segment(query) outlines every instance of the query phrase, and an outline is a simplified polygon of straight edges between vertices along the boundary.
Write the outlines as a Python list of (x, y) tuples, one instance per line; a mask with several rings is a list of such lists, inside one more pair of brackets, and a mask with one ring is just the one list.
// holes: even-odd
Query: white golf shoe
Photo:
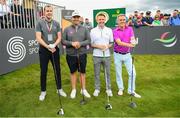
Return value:
[(119, 90), (118, 93), (119, 96), (122, 96), (123, 95), (123, 91), (121, 90)]
[(95, 89), (94, 93), (92, 94), (96, 97), (99, 95), (100, 91), (101, 90)]
[(71, 92), (70, 96), (73, 100), (76, 96), (76, 89), (73, 89)]
[[(141, 95), (140, 95), (135, 92), (133, 92), (133, 96), (137, 98), (141, 98)], [(131, 94), (131, 92), (128, 92), (128, 94)]]
[(39, 97), (40, 102), (41, 101), (44, 101), (46, 95), (46, 91), (41, 91), (41, 93)]
[(91, 97), (89, 93), (88, 93), (86, 89), (83, 89), (82, 91), (82, 88), (80, 93), (84, 95), (85, 97), (90, 98)]
[[(67, 97), (66, 93), (62, 90), (64, 89), (57, 89), (59, 90), (59, 94), (64, 97)], [(57, 92), (58, 94), (58, 91)]]
[(106, 90), (107, 95), (111, 97), (113, 96), (112, 91), (110, 90)]

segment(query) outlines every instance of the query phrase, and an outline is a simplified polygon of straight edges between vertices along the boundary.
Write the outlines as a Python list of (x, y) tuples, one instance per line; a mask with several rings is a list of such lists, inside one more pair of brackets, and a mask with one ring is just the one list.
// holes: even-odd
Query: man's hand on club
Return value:
[(131, 39), (130, 43), (135, 47), (138, 43), (138, 38), (135, 39), (134, 37), (133, 39)]
[(106, 51), (109, 47), (109, 45), (101, 45), (101, 49), (102, 51)]
[(81, 48), (80, 47), (80, 43), (76, 41), (77, 42), (72, 42), (72, 46), (77, 49)]
[(55, 46), (56, 48), (55, 44), (49, 44), (48, 46), (48, 50), (53, 53), (56, 51)]

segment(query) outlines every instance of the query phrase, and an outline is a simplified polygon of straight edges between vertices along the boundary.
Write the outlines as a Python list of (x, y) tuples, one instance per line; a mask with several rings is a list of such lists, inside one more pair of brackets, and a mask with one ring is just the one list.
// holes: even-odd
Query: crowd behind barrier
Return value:
[[(41, 2), (36, 0), (0, 0), (0, 29), (9, 29), (26, 28), (35, 28), (36, 21), (43, 17), (44, 10), (43, 7), (50, 3)], [(55, 19), (60, 22), (61, 20), (61, 10), (65, 8), (64, 7), (55, 5), (52, 5), (54, 10), (55, 11), (53, 15), (54, 15), (54, 19)]]
[(157, 10), (154, 16), (153, 17), (151, 11), (147, 11), (146, 13), (144, 12), (134, 11), (134, 14), (130, 14), (127, 18), (128, 25), (133, 26), (137, 28), (143, 26), (180, 26), (180, 14), (179, 10), (175, 9), (176, 10), (173, 10), (172, 14), (166, 13), (162, 13), (161, 10)]

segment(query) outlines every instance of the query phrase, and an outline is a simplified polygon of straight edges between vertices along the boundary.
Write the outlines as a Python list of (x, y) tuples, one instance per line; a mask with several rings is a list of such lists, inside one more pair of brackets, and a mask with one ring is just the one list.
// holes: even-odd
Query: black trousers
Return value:
[[(56, 74), (55, 78), (56, 77), (57, 77), (55, 81), (56, 81), (57, 89), (61, 89), (61, 75), (60, 62), (59, 49), (60, 48), (56, 47), (56, 52), (53, 53), (53, 54), (47, 49), (41, 46), (40, 47), (39, 51), (40, 65), (41, 73), (40, 77), (41, 91), (46, 91), (46, 87), (47, 73), (49, 60), (51, 61), (54, 71), (54, 75)], [(55, 61), (55, 69), (54, 67), (54, 63)], [(53, 63), (53, 59), (54, 57), (54, 62)], [(56, 68), (56, 72), (55, 74), (55, 70)]]

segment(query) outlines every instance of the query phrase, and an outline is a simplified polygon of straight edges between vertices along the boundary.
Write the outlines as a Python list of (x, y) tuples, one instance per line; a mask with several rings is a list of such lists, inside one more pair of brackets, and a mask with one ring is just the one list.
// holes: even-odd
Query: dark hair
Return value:
[(97, 16), (102, 16), (107, 17), (103, 14), (101, 13), (96, 16), (99, 17)]
[(151, 13), (151, 11), (147, 11), (146, 14), (146, 15), (150, 15)]
[(169, 16), (169, 14), (165, 13), (164, 16)]
[(178, 10), (177, 9), (173, 10), (178, 12)]
[(138, 11), (134, 11), (134, 13), (138, 13)]
[(51, 5), (46, 5), (44, 8), (44, 12), (48, 6), (49, 9), (49, 7), (53, 8), (52, 7)]

